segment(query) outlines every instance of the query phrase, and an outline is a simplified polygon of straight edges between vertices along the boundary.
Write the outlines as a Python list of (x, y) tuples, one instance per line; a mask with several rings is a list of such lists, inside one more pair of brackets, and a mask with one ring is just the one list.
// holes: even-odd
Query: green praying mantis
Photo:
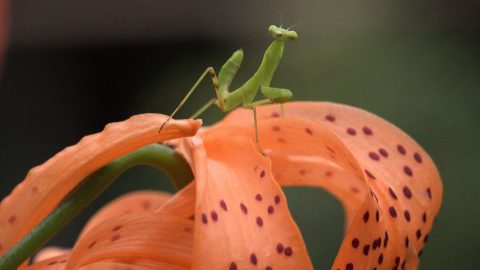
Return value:
[[(230, 91), (229, 88), (243, 60), (243, 52), (241, 49), (236, 51), (225, 63), (217, 76), (213, 67), (208, 67), (199, 78), (169, 117), (161, 126), (159, 132), (161, 132), (163, 128), (167, 123), (185, 103), (190, 96), (195, 91), (202, 80), (209, 74), (212, 80), (216, 97), (211, 99), (194, 114), (191, 118), (196, 118), (214, 104), (224, 112), (228, 112), (241, 105), (244, 108), (251, 109), (254, 115), (255, 135), (257, 145), (261, 153), (264, 154), (260, 147), (258, 134), (256, 106), (277, 103), (282, 104), (288, 101), (292, 97), (292, 93), (289, 89), (273, 87), (270, 86), (271, 81), (283, 54), (285, 41), (292, 41), (298, 38), (297, 32), (272, 25), (268, 27), (269, 34), (274, 40), (266, 50), (262, 61), (259, 67), (253, 76), (248, 79), (243, 85), (234, 90)], [(259, 89), (265, 98), (254, 101)], [(281, 111), (283, 115), (283, 106)]]

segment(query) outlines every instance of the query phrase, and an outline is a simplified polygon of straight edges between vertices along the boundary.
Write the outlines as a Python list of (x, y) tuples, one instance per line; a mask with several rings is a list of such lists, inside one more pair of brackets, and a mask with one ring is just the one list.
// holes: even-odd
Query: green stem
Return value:
[(165, 172), (171, 179), (177, 189), (181, 189), (193, 180), (193, 175), (188, 164), (183, 157), (167, 146), (160, 144), (152, 144), (119, 158), (95, 172), (88, 177), (68, 195), (52, 212), (27, 235), (23, 238), (0, 258), (0, 270), (8, 270), (15, 269), (19, 266), (56, 234), (69, 222), (98, 196), (104, 191), (123, 173), (131, 167), (141, 164), (151, 165)]

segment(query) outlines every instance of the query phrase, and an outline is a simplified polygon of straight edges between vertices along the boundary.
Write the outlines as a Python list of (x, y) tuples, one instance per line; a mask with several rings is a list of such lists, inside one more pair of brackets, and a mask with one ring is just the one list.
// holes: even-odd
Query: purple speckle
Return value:
[(373, 135), (373, 131), (369, 128), (370, 127), (364, 126), (362, 130), (363, 130), (364, 134), (369, 136)]

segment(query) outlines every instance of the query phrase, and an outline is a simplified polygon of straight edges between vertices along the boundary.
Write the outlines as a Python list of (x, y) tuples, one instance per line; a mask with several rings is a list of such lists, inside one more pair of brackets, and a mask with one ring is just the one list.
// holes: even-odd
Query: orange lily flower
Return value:
[[(75, 146), (67, 148), (42, 165), (32, 170), (24, 181), (0, 204), (0, 254), (2, 254), (46, 216), (64, 196), (84, 178), (116, 158), (142, 146), (155, 142), (187, 137), (171, 141), (190, 163), (196, 180), (171, 197), (161, 193), (135, 193), (119, 199), (107, 206), (87, 224), (72, 251), (53, 250), (53, 256), (33, 264), (28, 269), (171, 269), (262, 269), (267, 270), (290, 269), (313, 269), (301, 234), (290, 214), (281, 185), (321, 186), (338, 198), (345, 208), (346, 232), (332, 269), (417, 269), (419, 256), (424, 246), (441, 203), (442, 187), (439, 173), (427, 153), (412, 139), (396, 127), (375, 115), (353, 107), (331, 103), (300, 102), (285, 104), (285, 117), (279, 117), (278, 106), (261, 106), (258, 110), (260, 144), (266, 156), (261, 154), (254, 142), (253, 118), (250, 111), (238, 109), (214, 126), (200, 130), (195, 136), (201, 122), (193, 120), (171, 120), (159, 135), (158, 128), (167, 116), (151, 114), (136, 116), (126, 121), (108, 125), (103, 132), (86, 137)], [(52, 256), (43, 252), (43, 258)]]

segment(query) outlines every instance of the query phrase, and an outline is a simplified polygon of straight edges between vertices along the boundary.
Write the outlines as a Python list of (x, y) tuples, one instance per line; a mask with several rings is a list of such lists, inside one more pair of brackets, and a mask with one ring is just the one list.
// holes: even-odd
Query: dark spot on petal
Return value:
[(120, 239), (121, 237), (121, 235), (120, 234), (116, 234), (112, 236), (110, 240), (112, 241), (110, 242), (114, 242)]
[(272, 126), (272, 130), (274, 131), (278, 131), (276, 132), (280, 131), (280, 127), (278, 126)]
[(231, 262), (229, 268), (229, 270), (237, 270), (237, 266), (235, 262)]
[(242, 203), (240, 205), (241, 211), (245, 214), (249, 213), (248, 212), (248, 210), (246, 206)]
[(217, 221), (218, 219), (218, 213), (217, 215), (216, 211), (211, 211), (211, 218), (213, 221)]
[(378, 258), (378, 264), (382, 264), (383, 260), (383, 254), (380, 254)]
[(270, 206), (268, 206), (267, 210), (268, 214), (273, 214), (274, 210), (274, 208), (271, 204)]
[(397, 217), (397, 213), (395, 208), (392, 206), (389, 208), (389, 212), (392, 217), (395, 218)]
[(360, 243), (358, 238), (354, 238), (352, 241), (352, 243), (351, 243), (353, 248), (357, 248), (358, 247)]
[(114, 232), (119, 230), (123, 227), (120, 225), (117, 226), (112, 229), (113, 233)]
[(427, 220), (427, 215), (425, 211), (422, 215), (422, 220), (425, 224)]
[(331, 122), (335, 122), (335, 118), (336, 120), (335, 116), (334, 116), (330, 114), (326, 115), (325, 118), (326, 120)]
[(366, 175), (371, 179), (376, 179), (376, 178), (369, 170), (365, 170)]
[(429, 235), (430, 234), (426, 234), (424, 238), (424, 243), (427, 243)]
[(378, 204), (378, 198), (375, 193), (371, 190), (370, 190), (372, 198), (374, 198)]
[(426, 191), (429, 198), (432, 199), (432, 193), (430, 188), (427, 188)]
[(220, 204), (221, 208), (225, 211), (228, 211), (228, 208), (224, 200), (222, 199), (220, 202)]
[(406, 153), (406, 152), (405, 148), (401, 145), (399, 145), (401, 144), (397, 145), (397, 149), (400, 154), (405, 155)]
[(379, 220), (379, 212), (380, 211), (376, 210), (375, 216), (376, 218), (377, 223)]
[(284, 249), (284, 248), (283, 244), (279, 243), (278, 243), (276, 247), (276, 249), (278, 253), (282, 253)]
[(284, 250), (285, 255), (287, 256), (291, 256), (293, 253), (293, 251), (291, 247), (286, 247)]
[(373, 131), (369, 128), (370, 127), (364, 126), (362, 130), (363, 130), (364, 134), (369, 135), (369, 136), (373, 135)]
[(422, 158), (419, 153), (414, 153), (413, 158), (414, 156), (415, 161), (419, 163), (422, 163), (423, 159), (422, 161)]
[(421, 230), (419, 228), (416, 232), (416, 236), (417, 240), (421, 238), (422, 234)]
[(410, 222), (411, 218), (410, 214), (408, 210), (405, 210), (404, 213), (405, 218), (407, 222)]
[(266, 174), (264, 170), (262, 170), (260, 174), (260, 176), (262, 179), (265, 175)]
[(403, 169), (405, 174), (411, 177), (413, 176), (413, 172), (411, 168), (408, 166), (404, 166)]
[(8, 222), (8, 223), (13, 225), (16, 221), (16, 217), (13, 215), (9, 217)]
[(387, 231), (385, 231), (384, 242), (384, 248), (386, 248), (388, 244), (389, 236)]
[(388, 158), (388, 152), (383, 148), (379, 148), (379, 151), (380, 155), (381, 155), (386, 158), (387, 156)]
[(274, 200), (275, 204), (279, 204), (280, 202), (280, 196), (278, 195), (277, 194), (274, 198)]
[(253, 252), (250, 256), (250, 261), (253, 265), (257, 265), (258, 261), (256, 256)]
[(313, 131), (309, 128), (305, 128), (305, 132), (310, 135), (313, 135)]
[(365, 245), (363, 248), (363, 253), (366, 257), (368, 254), (370, 249), (370, 245)]
[(202, 212), (201, 219), (203, 224), (207, 224), (208, 222), (207, 216), (203, 213)]
[(396, 194), (390, 186), (388, 189), (388, 190), (392, 198), (396, 200), (398, 199)]
[(346, 266), (346, 270), (353, 270), (354, 268), (353, 264), (352, 263), (348, 263)]
[(271, 113), (271, 117), (277, 118), (275, 117), (280, 117), (280, 114), (277, 112), (273, 112)]
[(98, 242), (94, 241), (91, 243), (90, 244), (87, 248), (87, 249), (91, 249), (92, 247), (96, 245), (96, 243)]
[(142, 203), (142, 207), (144, 210), (148, 210), (151, 206), (151, 202), (149, 201), (143, 201)]
[(356, 135), (356, 130), (352, 128), (350, 128), (350, 127), (346, 129), (346, 131), (348, 134), (353, 136)]
[(405, 239), (405, 245), (408, 249), (409, 245), (409, 241), (410, 243), (408, 236), (406, 236)]
[(412, 197), (412, 193), (410, 189), (406, 186), (403, 188), (403, 192), (406, 198), (410, 199)]
[(368, 154), (371, 159), (375, 161), (378, 161), (380, 158), (378, 154), (374, 152), (369, 152), (369, 154)]
[(365, 223), (368, 222), (369, 218), (369, 211), (368, 210), (364, 213), (363, 218), (363, 219)]
[(256, 200), (258, 201), (262, 201), (262, 197), (261, 194), (257, 194), (255, 197)]
[(260, 227), (264, 226), (263, 225), (263, 219), (261, 217), (257, 217), (256, 220), (256, 224)]

